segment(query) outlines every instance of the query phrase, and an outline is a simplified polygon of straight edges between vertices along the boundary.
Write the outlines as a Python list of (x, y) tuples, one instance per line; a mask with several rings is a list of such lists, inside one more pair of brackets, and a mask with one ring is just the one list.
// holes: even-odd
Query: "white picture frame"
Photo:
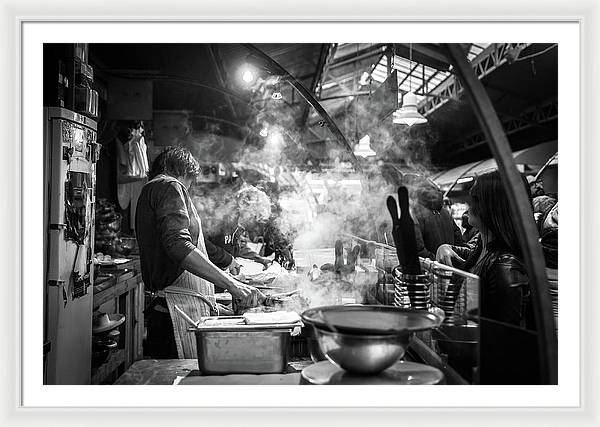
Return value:
[[(443, 425), (596, 425), (600, 422), (598, 410), (598, 322), (595, 318), (594, 302), (599, 300), (594, 280), (595, 243), (600, 240), (593, 213), (599, 211), (596, 185), (600, 180), (599, 168), (593, 165), (599, 160), (598, 144), (591, 142), (598, 136), (599, 86), (594, 80), (600, 71), (597, 44), (600, 25), (600, 9), (594, 0), (582, 0), (576, 3), (533, 0), (512, 0), (483, 4), (470, 0), (460, 0), (444, 11), (442, 2), (424, 1), (410, 7), (392, 2), (379, 0), (353, 5), (347, 2), (321, 2), (312, 0), (286, 5), (271, 1), (258, 3), (227, 1), (206, 5), (190, 1), (175, 3), (155, 1), (140, 2), (126, 1), (104, 5), (62, 1), (55, 2), (3, 0), (1, 40), (5, 66), (0, 68), (3, 99), (1, 111), (4, 155), (0, 157), (4, 199), (8, 204), (2, 213), (5, 235), (1, 258), (6, 281), (1, 317), (5, 326), (5, 346), (1, 354), (1, 378), (5, 379), (0, 394), (2, 402), (0, 419), (3, 425), (140, 425), (144, 424), (227, 425), (236, 422), (242, 425), (354, 425), (396, 425), (400, 424)], [(22, 230), (38, 233), (41, 247), (42, 224), (27, 222), (31, 201), (21, 201), (26, 180), (21, 166), (31, 159), (23, 149), (22, 140), (33, 129), (21, 127), (24, 75), (22, 43), (23, 24), (27, 22), (86, 21), (166, 21), (183, 26), (194, 21), (219, 23), (248, 21), (257, 25), (270, 21), (286, 23), (319, 21), (338, 22), (429, 22), (434, 23), (475, 21), (481, 23), (528, 21), (531, 26), (545, 22), (576, 22), (580, 23), (581, 69), (580, 160), (581, 229), (586, 230), (574, 239), (580, 251), (580, 258), (571, 259), (570, 267), (578, 271), (580, 287), (579, 321), (581, 334), (575, 339), (581, 350), (580, 395), (579, 405), (567, 408), (538, 406), (529, 408), (491, 407), (470, 408), (470, 401), (452, 408), (440, 408), (435, 405), (409, 408), (397, 408), (387, 405), (371, 408), (325, 407), (253, 408), (233, 409), (239, 402), (225, 402), (222, 408), (39, 408), (23, 406), (22, 372), (30, 365), (20, 363), (24, 347), (21, 342), (22, 331), (33, 319), (22, 315), (21, 304), (26, 303), (21, 292), (21, 285), (31, 252), (22, 252), (32, 244), (23, 240)], [(337, 386), (327, 393), (341, 392)], [(105, 386), (106, 393), (111, 393), (111, 386)]]

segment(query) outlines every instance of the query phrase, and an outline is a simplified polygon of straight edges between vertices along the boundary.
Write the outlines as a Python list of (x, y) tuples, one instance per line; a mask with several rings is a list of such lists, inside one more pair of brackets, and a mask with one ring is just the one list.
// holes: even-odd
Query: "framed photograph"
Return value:
[[(599, 292), (594, 287), (598, 6), (592, 1), (551, 5), (538, 0), (482, 5), (462, 0), (446, 11), (436, 1), (409, 7), (380, 0), (368, 4), (205, 4), (125, 1), (116, 6), (6, 0), (3, 15), (3, 157), (6, 203), (3, 266), (7, 272), (2, 318), (6, 325), (2, 425), (139, 425), (148, 423), (231, 425), (597, 425), (597, 322), (594, 307)], [(413, 344), (403, 363), (396, 358), (382, 369), (415, 362), (417, 373), (382, 380), (343, 358), (361, 356), (347, 349), (339, 360), (319, 335), (312, 337), (325, 354), (321, 365), (335, 374), (310, 369), (318, 364), (306, 341), (290, 335), (288, 371), (235, 371), (231, 366), (257, 358), (254, 366), (272, 368), (265, 359), (274, 354), (251, 344), (264, 337), (257, 335), (233, 351), (200, 361), (197, 348), (210, 349), (211, 342), (184, 333), (197, 319), (234, 311), (243, 322), (263, 322), (247, 312), (242, 316), (239, 288), (199, 304), (208, 309), (173, 318), (175, 334), (168, 363), (155, 360), (149, 333), (148, 317), (172, 314), (178, 297), (152, 281), (173, 269), (170, 285), (187, 287), (179, 282), (185, 253), (165, 251), (168, 257), (147, 258), (157, 233), (146, 233), (143, 187), (160, 175), (183, 186), (190, 215), (199, 217), (191, 243), (205, 258), (220, 267), (204, 244), (220, 246), (215, 237), (231, 213), (251, 210), (254, 221), (265, 204), (264, 222), (271, 220), (291, 243), (284, 248), (254, 237), (253, 225), (238, 214), (232, 233), (223, 232), (223, 247), (239, 245), (236, 235), (242, 223), (252, 256), (239, 261), (240, 251), (222, 255), (239, 270), (223, 282), (256, 288), (261, 299), (277, 309), (301, 314), (303, 322), (337, 337), (364, 329), (380, 337), (389, 332), (391, 319), (375, 334), (377, 319), (332, 323), (319, 311), (306, 310), (325, 305), (342, 307), (358, 320), (361, 307), (427, 308), (436, 328), (450, 319), (481, 329), (488, 320), (486, 359), (494, 361), (494, 369), (474, 364), (457, 368), (438, 335), (418, 335), (420, 344)], [(479, 284), (492, 230), (474, 243), (473, 268), (447, 269), (453, 281), (460, 279), (458, 303), (444, 309), (450, 284), (442, 285), (443, 253), (429, 248), (416, 201), (425, 185), (441, 196), (436, 218), (445, 215), (461, 235), (468, 232), (465, 210), (474, 211), (473, 183), (504, 165), (507, 155), (534, 192), (554, 201), (537, 213), (545, 274), (552, 270), (551, 299), (558, 342), (556, 373), (546, 366), (514, 369), (512, 354), (527, 354), (525, 337), (511, 353), (500, 332), (508, 321), (487, 318)], [(426, 291), (407, 281), (411, 248), (397, 237), (403, 214), (389, 222), (389, 186), (408, 188), (418, 270), (430, 268)], [(155, 172), (153, 161), (173, 146), (187, 150), (197, 168), (191, 182), (182, 184), (187, 173)], [(373, 294), (356, 284), (385, 270), (386, 256), (404, 268), (404, 277), (388, 268), (384, 297), (373, 283)], [(327, 285), (352, 282), (336, 294), (315, 291), (315, 283), (335, 276)], [(220, 376), (212, 382), (190, 374), (199, 366)], [(507, 150), (497, 148), (494, 126), (504, 131)], [(487, 231), (483, 212), (469, 217)], [(526, 380), (526, 372), (540, 371), (545, 379)], [(520, 309), (539, 297), (527, 291)], [(561, 228), (558, 229), (558, 193), (562, 195)], [(497, 205), (514, 218), (521, 210)], [(501, 228), (518, 242), (519, 230)], [(507, 385), (497, 385), (504, 375), (513, 377)], [(341, 380), (350, 371), (354, 382)]]

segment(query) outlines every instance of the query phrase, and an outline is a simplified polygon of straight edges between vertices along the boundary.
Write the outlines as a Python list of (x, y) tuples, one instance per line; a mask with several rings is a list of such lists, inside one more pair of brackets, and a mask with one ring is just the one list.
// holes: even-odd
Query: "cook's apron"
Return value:
[[(197, 359), (196, 340), (195, 334), (187, 330), (191, 327), (175, 309), (175, 304), (196, 322), (203, 316), (211, 316), (211, 308), (215, 311), (216, 303), (213, 284), (185, 270), (171, 285), (164, 289), (167, 304), (172, 320), (178, 356), (181, 359)], [(192, 211), (198, 223), (197, 249), (206, 255), (206, 251), (200, 218), (190, 197), (185, 193)], [(210, 302), (209, 306), (206, 301)]]

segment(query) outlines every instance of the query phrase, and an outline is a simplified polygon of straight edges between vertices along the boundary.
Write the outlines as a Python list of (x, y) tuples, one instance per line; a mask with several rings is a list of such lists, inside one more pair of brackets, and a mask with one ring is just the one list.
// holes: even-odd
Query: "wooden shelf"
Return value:
[(95, 311), (102, 305), (110, 302), (114, 303), (114, 312), (125, 315), (125, 321), (119, 328), (121, 334), (119, 340), (119, 349), (113, 353), (108, 361), (92, 371), (92, 384), (111, 384), (132, 364), (143, 357), (143, 350), (142, 345), (144, 330), (144, 284), (142, 280), (139, 265), (139, 259), (135, 258), (121, 267), (126, 271), (120, 274), (118, 269), (108, 271), (117, 276), (114, 284), (103, 289), (93, 295), (93, 307)]

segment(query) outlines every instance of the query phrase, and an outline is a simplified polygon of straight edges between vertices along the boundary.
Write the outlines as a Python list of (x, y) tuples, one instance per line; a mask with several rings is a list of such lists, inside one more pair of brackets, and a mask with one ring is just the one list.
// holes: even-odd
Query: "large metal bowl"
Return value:
[(316, 307), (305, 311), (301, 316), (306, 326), (311, 328), (318, 345), (311, 348), (311, 358), (318, 361), (323, 355), (333, 363), (350, 372), (361, 374), (375, 374), (384, 370), (403, 357), (411, 336), (414, 332), (438, 327), (444, 319), (430, 312), (387, 306), (343, 305), (335, 306)]
[(301, 314), (302, 319), (305, 324), (311, 324), (330, 331), (349, 334), (380, 335), (395, 335), (435, 328), (439, 327), (444, 319), (441, 315), (425, 310), (406, 309), (393, 306), (353, 304), (349, 305), (335, 305), (310, 308)]
[(356, 335), (330, 331), (314, 326), (314, 332), (322, 352), (329, 361), (349, 372), (360, 374), (376, 374), (391, 366), (397, 361), (404, 356), (405, 351), (408, 346), (410, 333), (406, 333), (398, 335)]

